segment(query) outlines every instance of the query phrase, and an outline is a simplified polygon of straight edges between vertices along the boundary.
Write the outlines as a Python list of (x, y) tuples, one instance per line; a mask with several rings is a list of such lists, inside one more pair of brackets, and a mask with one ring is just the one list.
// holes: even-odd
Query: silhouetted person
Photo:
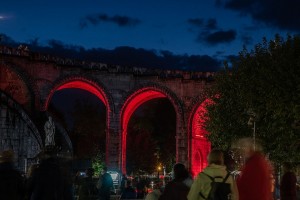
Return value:
[(191, 179), (188, 172), (183, 164), (179, 163), (178, 163), (174, 165), (173, 169), (174, 175), (174, 179), (168, 183), (165, 187), (164, 191), (159, 198), (159, 200), (187, 200), (187, 196), (190, 189), (190, 185)]
[(147, 192), (145, 191), (147, 190), (146, 187), (146, 180), (143, 178), (139, 178), (137, 184), (136, 183), (137, 194), (137, 198), (140, 199), (144, 199), (145, 196)]
[(98, 199), (98, 190), (96, 186), (96, 184), (93, 179), (94, 171), (94, 169), (92, 168), (88, 168), (86, 171), (86, 177), (80, 178), (78, 181), (79, 189), (78, 196), (79, 196), (78, 200), (91, 200)]
[(130, 180), (128, 180), (125, 188), (121, 195), (121, 199), (135, 199), (137, 198), (137, 194), (136, 190), (132, 187), (132, 184)]
[(126, 187), (126, 185), (128, 180), (125, 174), (122, 175), (122, 176), (120, 188), (120, 192), (122, 193)]
[(26, 195), (25, 199), (28, 200), (30, 200), (32, 192), (31, 190), (32, 188), (30, 187), (32, 183), (32, 176), (34, 172), (39, 166), (38, 164), (33, 164), (31, 165), (30, 165), (27, 171), (26, 176), (25, 184), (26, 188)]
[(67, 188), (64, 174), (62, 172), (58, 158), (56, 156), (56, 152), (52, 149), (45, 149), (44, 153), (42, 154), (41, 161), (38, 168), (33, 172), (32, 177), (32, 181), (29, 186), (29, 190), (32, 191), (31, 198), (30, 200), (62, 200), (62, 199), (66, 200), (67, 198), (65, 194)]
[(14, 152), (10, 150), (6, 150), (0, 153), (0, 199), (7, 200), (21, 200), (24, 198), (25, 194), (24, 180), (20, 172), (14, 168)]
[(296, 176), (294, 172), (292, 172), (292, 167), (290, 163), (284, 163), (283, 166), (283, 175), (280, 184), (280, 199), (283, 200), (297, 200), (297, 180)]
[(104, 166), (102, 173), (102, 174), (99, 179), (99, 196), (100, 200), (110, 200), (110, 194), (111, 190), (113, 187), (113, 181), (111, 175), (107, 172), (107, 168), (105, 167)]

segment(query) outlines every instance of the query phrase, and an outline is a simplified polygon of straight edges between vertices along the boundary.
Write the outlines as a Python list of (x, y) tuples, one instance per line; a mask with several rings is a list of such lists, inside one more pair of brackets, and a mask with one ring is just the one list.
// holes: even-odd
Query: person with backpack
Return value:
[(238, 200), (239, 198), (237, 186), (235, 181), (232, 175), (226, 170), (226, 166), (224, 164), (224, 155), (221, 150), (215, 149), (210, 152), (208, 156), (208, 165), (197, 177), (194, 181), (189, 192), (187, 196), (188, 200)]

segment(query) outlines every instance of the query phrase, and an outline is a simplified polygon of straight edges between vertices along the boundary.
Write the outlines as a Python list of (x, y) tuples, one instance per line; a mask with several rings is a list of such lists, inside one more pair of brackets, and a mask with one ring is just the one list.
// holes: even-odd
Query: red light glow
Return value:
[(81, 89), (85, 90), (93, 94), (99, 98), (105, 105), (106, 107), (108, 103), (107, 103), (106, 99), (100, 90), (99, 90), (90, 84), (82, 81), (72, 81), (67, 83), (66, 83), (62, 85), (55, 90), (59, 91), (58, 90), (74, 88)]
[(211, 99), (207, 99), (201, 103), (196, 110), (192, 119), (192, 132), (191, 153), (191, 171), (194, 176), (196, 176), (208, 165), (207, 158), (209, 152), (211, 148), (211, 144), (205, 136), (205, 135), (210, 134), (205, 130), (204, 126), (207, 119), (205, 115), (206, 111), (206, 106), (209, 105), (213, 103)]
[[(57, 91), (65, 89), (70, 89), (72, 88), (77, 89), (81, 89), (89, 92), (92, 94), (93, 94), (98, 97), (100, 101), (102, 101), (106, 108), (107, 113), (106, 126), (109, 127), (110, 123), (109, 116), (111, 112), (111, 111), (108, 99), (104, 92), (103, 93), (103, 89), (96, 84), (86, 79), (80, 78), (75, 79), (77, 80), (66, 81), (57, 86), (53, 88), (48, 96), (48, 97), (45, 104), (44, 110), (47, 110), (49, 103), (54, 93)], [(107, 132), (106, 136), (106, 140), (108, 140), (109, 135)], [(108, 160), (108, 156), (106, 156), (106, 163)], [(109, 148), (107, 144), (106, 148)]]
[(129, 121), (131, 116), (138, 107), (147, 101), (157, 98), (166, 98), (166, 95), (158, 91), (152, 89), (146, 88), (143, 89), (138, 91), (131, 95), (126, 102), (123, 107), (122, 112), (122, 167), (122, 172), (126, 174), (126, 145), (127, 129)]

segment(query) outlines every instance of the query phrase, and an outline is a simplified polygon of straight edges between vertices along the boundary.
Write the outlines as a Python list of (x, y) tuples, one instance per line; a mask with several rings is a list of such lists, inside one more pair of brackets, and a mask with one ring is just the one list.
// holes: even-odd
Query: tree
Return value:
[(206, 129), (211, 133), (208, 137), (213, 146), (225, 149), (229, 149), (233, 141), (239, 138), (252, 136), (253, 132), (253, 127), (248, 127), (249, 113), (250, 110), (255, 113), (256, 132), (256, 136), (261, 142), (266, 153), (269, 154), (271, 160), (280, 162), (285, 161), (296, 161), (300, 159), (299, 150), (300, 133), (299, 135), (300, 107), (300, 37), (296, 36), (287, 36), (286, 40), (276, 34), (275, 40), (268, 41), (264, 38), (262, 44), (257, 44), (254, 50), (249, 52), (245, 49), (240, 53), (239, 58), (234, 62), (231, 69), (225, 63), (225, 69), (217, 74), (215, 83), (212, 90), (212, 98), (215, 103), (208, 106), (208, 110), (207, 114), (209, 119), (206, 124)]

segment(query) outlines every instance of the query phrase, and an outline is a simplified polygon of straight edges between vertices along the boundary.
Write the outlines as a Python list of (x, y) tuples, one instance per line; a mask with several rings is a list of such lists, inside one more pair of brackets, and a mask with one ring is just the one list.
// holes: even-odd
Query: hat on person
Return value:
[(0, 155), (0, 163), (3, 163), (14, 162), (14, 152), (11, 150), (5, 150), (1, 152)]

